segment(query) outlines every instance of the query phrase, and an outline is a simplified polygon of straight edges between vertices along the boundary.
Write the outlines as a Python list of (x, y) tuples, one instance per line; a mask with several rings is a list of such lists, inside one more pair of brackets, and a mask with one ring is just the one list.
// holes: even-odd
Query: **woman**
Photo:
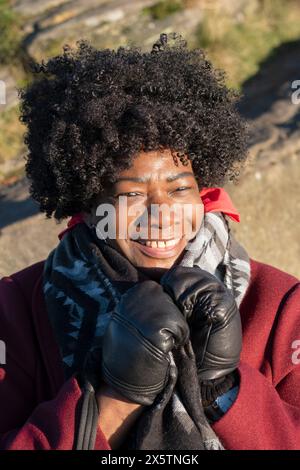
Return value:
[(29, 149), (26, 171), (31, 183), (31, 194), (47, 217), (54, 216), (58, 221), (71, 216), (67, 229), (60, 234), (60, 242), (46, 259), (0, 280), (1, 339), (6, 345), (6, 362), (1, 369), (0, 402), (2, 449), (120, 449), (296, 449), (300, 447), (300, 370), (295, 358), (294, 341), (300, 338), (299, 280), (273, 267), (251, 259), (230, 231), (229, 218), (239, 222), (239, 215), (222, 187), (227, 179), (236, 178), (238, 165), (246, 159), (246, 127), (235, 108), (236, 95), (225, 86), (223, 76), (215, 71), (199, 50), (188, 51), (184, 39), (174, 34), (162, 34), (149, 53), (141, 53), (140, 49), (96, 50), (82, 40), (76, 52), (66, 47), (64, 53), (36, 67), (43, 76), (21, 91), (22, 119), (29, 129), (24, 139)]

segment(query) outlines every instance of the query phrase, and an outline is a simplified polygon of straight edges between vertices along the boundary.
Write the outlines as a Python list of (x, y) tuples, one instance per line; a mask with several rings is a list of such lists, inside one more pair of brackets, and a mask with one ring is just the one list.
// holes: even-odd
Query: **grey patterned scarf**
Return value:
[[(44, 274), (44, 291), (48, 314), (60, 348), (66, 379), (82, 369), (87, 357), (99, 348), (109, 318), (122, 294), (135, 283), (147, 279), (146, 275), (135, 267), (117, 250), (98, 238), (93, 230), (84, 223), (79, 223), (66, 234), (58, 245), (49, 255), (45, 263)], [(205, 418), (202, 405), (193, 350), (190, 341), (186, 347), (175, 353), (170, 353), (171, 366), (168, 384), (151, 406), (144, 411), (129, 435), (123, 448), (132, 449), (172, 450), (179, 449), (210, 449), (223, 450), (223, 446)], [(237, 241), (231, 232), (227, 217), (219, 212), (209, 212), (204, 215), (201, 227), (193, 240), (188, 244), (180, 262), (184, 266), (198, 266), (217, 276), (232, 292), (239, 307), (250, 281), (250, 261), (247, 253)], [(91, 431), (93, 442), (95, 437), (95, 429)], [(90, 395), (93, 389), (86, 392)]]

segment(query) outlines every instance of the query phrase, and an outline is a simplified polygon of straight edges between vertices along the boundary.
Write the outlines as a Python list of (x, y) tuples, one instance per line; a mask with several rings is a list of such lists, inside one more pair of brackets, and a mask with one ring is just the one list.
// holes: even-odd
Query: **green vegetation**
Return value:
[(20, 50), (20, 42), (21, 38), (20, 29), (22, 20), (11, 8), (9, 0), (0, 0), (0, 64), (10, 64), (18, 59), (18, 57)]
[[(21, 29), (24, 19), (19, 15), (13, 11), (9, 0), (0, 0), (0, 64), (7, 69), (16, 82), (16, 86), (22, 86), (29, 79), (22, 66), (21, 57), (22, 52), (21, 47), (22, 36)], [(0, 109), (0, 164), (15, 158), (24, 150), (23, 136), (25, 129), (19, 119), (19, 105), (7, 109), (2, 105)], [(21, 174), (19, 169), (12, 169), (4, 174), (2, 166), (0, 169), (0, 182), (7, 178), (15, 178)]]
[(20, 154), (20, 153), (24, 147), (23, 138), (23, 134), (25, 130), (24, 125), (20, 122), (19, 117), (20, 111), (18, 105), (7, 110), (1, 111), (0, 116), (0, 163), (13, 158)]
[[(57, 55), (62, 54), (63, 50), (63, 46), (66, 41), (62, 40), (64, 39), (60, 37), (56, 38), (47, 39), (42, 46), (42, 51), (40, 52), (39, 50), (39, 56), (43, 56), (41, 58), (45, 58), (44, 59), (56, 56)], [(37, 57), (37, 60), (40, 60), (40, 58), (41, 57)]]
[(185, 6), (183, 0), (162, 0), (148, 7), (145, 7), (142, 11), (143, 13), (148, 15), (154, 20), (161, 20), (167, 17), (172, 14), (183, 10)]
[(260, 0), (256, 8), (246, 11), (235, 18), (230, 17), (221, 12), (211, 10), (206, 15), (196, 31), (194, 46), (205, 49), (209, 58), (216, 66), (226, 70), (228, 78), (229, 85), (240, 88), (243, 82), (258, 71), (260, 63), (270, 54), (273, 49), (282, 43), (300, 38), (300, 3), (296, 0)]

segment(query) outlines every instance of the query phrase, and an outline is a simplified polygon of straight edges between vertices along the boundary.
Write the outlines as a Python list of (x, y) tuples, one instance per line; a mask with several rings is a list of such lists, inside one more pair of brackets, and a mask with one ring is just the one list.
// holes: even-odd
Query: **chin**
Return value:
[(169, 269), (175, 264), (176, 264), (177, 259), (171, 260), (167, 260), (163, 259), (165, 260), (159, 260), (151, 261), (145, 260), (147, 261), (142, 261), (140, 260), (135, 263), (134, 263), (136, 267), (141, 268), (156, 268)]

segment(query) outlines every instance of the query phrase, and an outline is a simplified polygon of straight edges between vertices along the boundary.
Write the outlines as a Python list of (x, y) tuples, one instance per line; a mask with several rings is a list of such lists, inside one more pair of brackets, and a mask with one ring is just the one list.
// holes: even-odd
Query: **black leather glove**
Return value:
[[(242, 332), (240, 314), (234, 298), (230, 291), (214, 276), (206, 271), (196, 267), (191, 268), (179, 266), (174, 266), (161, 279), (161, 284), (182, 311), (190, 327), (190, 333), (191, 341), (195, 354), (199, 380), (208, 384), (213, 380), (219, 387), (220, 393), (224, 393), (224, 387), (220, 386), (223, 382), (222, 377), (228, 381), (229, 374), (236, 369), (238, 365), (242, 346)], [(209, 392), (207, 388), (205, 393)]]
[(168, 354), (172, 349), (184, 344), (189, 339), (189, 327), (180, 310), (174, 303), (170, 296), (166, 294), (160, 284), (149, 280), (137, 284), (126, 292), (121, 298), (110, 320), (104, 335), (102, 347), (102, 375), (104, 380), (120, 393), (131, 401), (145, 405), (151, 405), (155, 398), (164, 388), (168, 378), (170, 363)]

